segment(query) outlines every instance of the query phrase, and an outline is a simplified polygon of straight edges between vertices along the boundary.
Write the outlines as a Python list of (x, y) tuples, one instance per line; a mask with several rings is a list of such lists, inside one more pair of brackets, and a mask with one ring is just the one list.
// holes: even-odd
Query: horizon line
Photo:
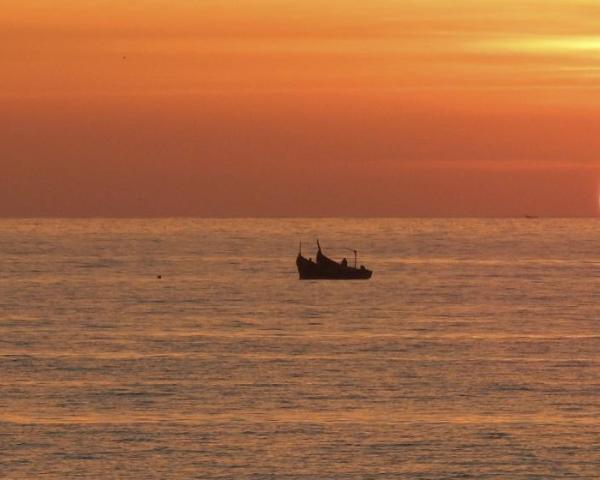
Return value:
[(568, 216), (562, 215), (534, 215), (524, 214), (522, 215), (511, 215), (501, 216), (497, 215), (487, 216), (464, 215), (428, 216), (417, 215), (389, 216), (385, 215), (381, 216), (342, 215), (334, 216), (329, 215), (319, 216), (299, 216), (277, 215), (256, 216), (250, 215), (212, 216), (190, 215), (176, 215), (170, 216), (166, 215), (146, 216), (105, 216), (101, 215), (77, 216), (0, 216), (0, 221), (5, 220), (153, 220), (176, 219), (221, 220), (281, 220), (285, 219), (294, 220), (298, 220), (309, 219), (313, 220), (340, 219), (354, 219), (358, 220), (377, 219), (399, 219), (416, 220), (421, 219), (425, 220), (468, 219), (486, 220), (521, 219), (525, 220), (546, 219), (600, 219), (600, 215), (572, 215)]

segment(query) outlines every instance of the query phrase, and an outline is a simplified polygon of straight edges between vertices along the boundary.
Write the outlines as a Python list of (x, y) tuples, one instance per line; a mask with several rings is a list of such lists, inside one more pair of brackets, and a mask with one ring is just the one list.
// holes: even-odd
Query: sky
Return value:
[(116, 0), (3, 0), (0, 24), (0, 217), (274, 216), (338, 216), (483, 217), (537, 215), (544, 216), (597, 216), (599, 212), (600, 154), (600, 0), (167, 0), (126, 1)]

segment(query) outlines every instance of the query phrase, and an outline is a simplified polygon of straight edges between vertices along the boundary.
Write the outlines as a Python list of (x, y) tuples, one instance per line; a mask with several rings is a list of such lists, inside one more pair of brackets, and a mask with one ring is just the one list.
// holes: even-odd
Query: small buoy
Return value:
[(157, 279), (162, 279), (162, 275), (157, 275)]

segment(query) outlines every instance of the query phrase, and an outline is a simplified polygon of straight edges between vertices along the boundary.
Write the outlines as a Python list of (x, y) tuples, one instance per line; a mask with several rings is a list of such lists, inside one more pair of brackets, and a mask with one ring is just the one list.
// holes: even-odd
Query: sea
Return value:
[[(0, 478), (5, 479), (432, 479), (600, 479), (600, 219), (172, 219), (0, 219)], [(358, 261), (374, 271), (371, 281), (299, 281), (295, 261), (301, 241), (304, 255), (315, 257), (317, 237), (326, 255), (354, 263), (353, 248), (358, 250)]]

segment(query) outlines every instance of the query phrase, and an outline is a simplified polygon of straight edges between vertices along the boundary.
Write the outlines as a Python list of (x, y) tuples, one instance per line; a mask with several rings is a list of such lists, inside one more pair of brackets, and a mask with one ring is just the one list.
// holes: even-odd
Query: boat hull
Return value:
[(296, 260), (300, 280), (365, 280), (370, 279), (372, 275), (372, 271), (363, 267), (359, 268), (350, 267), (335, 263), (329, 264), (316, 263), (299, 255)]

